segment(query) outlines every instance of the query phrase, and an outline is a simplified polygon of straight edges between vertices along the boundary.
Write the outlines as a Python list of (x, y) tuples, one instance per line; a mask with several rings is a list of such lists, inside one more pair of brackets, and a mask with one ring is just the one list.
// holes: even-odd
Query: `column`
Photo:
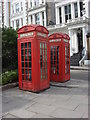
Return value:
[(30, 0), (26, 1), (28, 2), (28, 10), (30, 7)]
[(34, 5), (34, 0), (32, 0), (32, 8)]
[(21, 23), (21, 19), (19, 19), (19, 28), (23, 27), (22, 26)]
[(16, 12), (16, 8), (15, 7), (16, 7), (14, 3), (13, 7), (14, 6), (14, 15)]
[(39, 4), (42, 4), (42, 0), (39, 0)]
[(11, 10), (11, 15), (13, 15), (13, 11), (12, 13), (13, 9), (12, 11), (12, 5), (10, 6)]
[(78, 51), (78, 44), (77, 33), (75, 29), (74, 34), (75, 46), (75, 53), (79, 52)]
[(33, 24), (35, 24), (35, 14), (32, 15), (33, 19)]
[(28, 24), (31, 24), (31, 16), (29, 14), (28, 19)]
[(16, 20), (14, 20), (14, 29), (16, 29)]
[(62, 23), (65, 23), (65, 13), (64, 6), (61, 7), (62, 19)]
[(83, 47), (85, 47), (85, 52), (87, 50), (87, 46), (86, 39), (86, 31), (85, 27), (82, 28), (83, 32)]
[(46, 28), (46, 11), (44, 11), (44, 25)]
[(56, 7), (56, 24), (60, 24), (59, 15), (59, 9), (60, 8)]
[(72, 34), (71, 30), (69, 30), (69, 34), (70, 40), (70, 56), (72, 56), (73, 55), (72, 50), (72, 41), (71, 37), (72, 39)]
[(74, 19), (75, 17), (74, 5), (74, 3), (71, 3), (71, 19)]
[(42, 12), (39, 13), (40, 21), (40, 25), (43, 25), (42, 13)]
[(80, 17), (80, 4), (79, 0), (78, 0), (77, 4), (78, 8), (78, 17)]

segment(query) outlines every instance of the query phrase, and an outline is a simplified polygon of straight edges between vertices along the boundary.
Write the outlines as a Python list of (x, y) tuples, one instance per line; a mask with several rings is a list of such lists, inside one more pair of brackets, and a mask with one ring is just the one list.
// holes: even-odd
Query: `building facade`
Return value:
[(11, 0), (10, 9), (10, 26), (14, 28), (15, 29), (19, 28), (25, 25), (26, 25), (26, 1), (25, 0), (21, 1), (23, 0)]
[(27, 11), (28, 15), (28, 22), (26, 23), (31, 24), (39, 24), (45, 26), (45, 27), (50, 24), (50, 22), (55, 24), (55, 8), (54, 4), (56, 3), (52, 2), (48, 2), (48, 0), (28, 0), (28, 7)]
[[(56, 32), (60, 32), (67, 33), (70, 37), (70, 56), (72, 56), (77, 53), (81, 53), (83, 50), (85, 55), (87, 51), (87, 40), (86, 36), (89, 31), (90, 33), (90, 0), (56, 0), (52, 2), (51, 2), (48, 0), (2, 0), (5, 2), (2, 2), (2, 24), (4, 25), (13, 27), (14, 29), (19, 28), (25, 25), (30, 24), (39, 24), (45, 26), (49, 30), (49, 34)], [(85, 59), (87, 59), (86, 56)]]
[(63, 0), (62, 2), (62, 0), (58, 2), (58, 0), (56, 0), (55, 3), (56, 20), (56, 25), (54, 25), (48, 26), (48, 31), (49, 29), (50, 34), (57, 31), (58, 32), (62, 32), (67, 33), (70, 37), (70, 54), (71, 56), (76, 53), (81, 52), (84, 48), (86, 53), (87, 49), (87, 41), (86, 36), (87, 32), (90, 32), (89, 30), (90, 30), (90, 2), (89, 0), (71, 0), (73, 1), (69, 0)]

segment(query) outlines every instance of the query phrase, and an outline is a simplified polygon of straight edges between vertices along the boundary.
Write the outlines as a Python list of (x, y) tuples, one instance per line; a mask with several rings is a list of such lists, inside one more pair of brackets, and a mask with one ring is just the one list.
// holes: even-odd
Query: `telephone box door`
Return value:
[(60, 64), (59, 66), (60, 62), (60, 45), (51, 45), (50, 48), (50, 60), (51, 64), (50, 62), (51, 67), (50, 68), (51, 80), (53, 80), (53, 78), (55, 82), (55, 78), (57, 80), (61, 79), (59, 78), (60, 76)]
[(23, 88), (28, 88), (29, 87), (30, 89), (30, 85), (32, 81), (32, 41), (31, 43), (29, 39), (29, 41), (25, 39), (25, 40), (20, 41), (20, 52), (21, 50), (20, 55), (21, 61), (20, 59), (21, 63), (21, 71), (20, 69), (21, 73), (22, 85)]
[(39, 66), (40, 70), (39, 68), (40, 72), (40, 85), (41, 89), (45, 87), (43, 86), (48, 86), (49, 83), (48, 78), (48, 66), (47, 68), (48, 64), (47, 56), (48, 52), (48, 43), (46, 42), (40, 42), (39, 40), (39, 51), (40, 49), (39, 61), (40, 65)]
[(65, 74), (64, 72), (65, 76), (65, 80), (69, 80), (70, 78), (70, 73), (69, 75), (70, 71), (70, 45), (67, 43), (66, 42), (64, 47), (65, 47), (64, 51), (65, 50), (64, 54), (65, 52)]

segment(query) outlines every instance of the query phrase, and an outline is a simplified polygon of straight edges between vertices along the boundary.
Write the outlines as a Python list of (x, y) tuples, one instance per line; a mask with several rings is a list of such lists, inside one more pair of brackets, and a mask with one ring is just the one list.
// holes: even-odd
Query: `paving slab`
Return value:
[[(62, 85), (61, 83), (57, 84), (54, 84), (57, 86), (51, 86), (50, 89), (48, 89), (38, 94), (27, 91), (23, 91), (18, 88), (18, 87), (4, 91), (2, 97), (3, 102), (2, 103), (3, 109), (2, 109), (4, 118), (5, 117), (6, 118), (10, 117), (29, 118), (53, 118), (51, 117), (58, 118), (83, 118), (87, 117), (88, 105), (88, 82), (85, 80), (77, 80), (73, 79), (68, 82), (65, 83), (64, 86), (60, 86)], [(8, 113), (8, 114), (5, 113), (9, 112)], [(24, 113), (23, 115), (21, 114)]]
[(1, 117), (4, 118), (18, 118), (18, 117), (9, 113), (8, 113), (3, 116)]
[(52, 112), (53, 111), (57, 109), (57, 106), (50, 106), (42, 104), (36, 103), (34, 105), (26, 109), (29, 111), (34, 112), (39, 114), (50, 115)]
[(54, 118), (54, 117), (47, 115), (41, 114), (37, 114), (32, 117), (34, 118)]
[(78, 112), (66, 109), (62, 108), (58, 108), (58, 109), (52, 112), (51, 114), (53, 117), (60, 118), (81, 118), (83, 114), (82, 113), (78, 113)]
[(14, 110), (13, 110), (9, 112), (11, 114), (18, 117), (19, 118), (32, 118), (32, 115), (33, 117), (36, 113), (25, 110), (21, 109), (16, 110), (18, 109)]

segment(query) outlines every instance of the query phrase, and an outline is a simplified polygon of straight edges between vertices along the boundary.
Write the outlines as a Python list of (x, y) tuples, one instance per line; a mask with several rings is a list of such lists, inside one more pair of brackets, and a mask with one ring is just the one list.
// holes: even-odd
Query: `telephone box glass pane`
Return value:
[(54, 74), (59, 74), (59, 46), (51, 46), (51, 73)]
[(41, 77), (41, 81), (46, 80), (48, 76), (47, 71), (47, 44), (45, 43), (40, 43), (40, 71)]
[(69, 47), (67, 46), (65, 46), (65, 74), (69, 73)]
[(27, 80), (31, 81), (32, 79), (32, 71), (31, 73), (32, 69), (32, 65), (31, 54), (31, 42), (24, 42), (26, 43), (21, 43), (21, 57), (22, 61), (21, 59), (22, 63), (22, 80), (24, 80), (29, 81)]

